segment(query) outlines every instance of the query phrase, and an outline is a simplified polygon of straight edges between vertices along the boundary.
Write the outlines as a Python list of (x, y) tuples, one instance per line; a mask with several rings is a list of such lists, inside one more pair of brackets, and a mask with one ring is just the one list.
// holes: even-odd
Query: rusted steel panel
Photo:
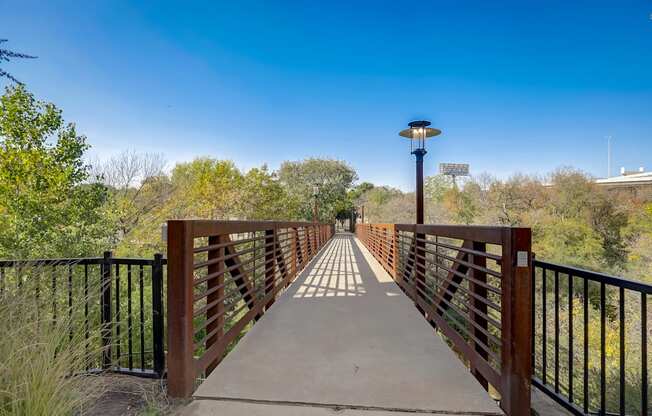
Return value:
[(168, 355), (167, 359), (168, 371), (168, 393), (174, 397), (188, 397), (192, 394), (196, 375), (193, 360), (193, 329), (192, 325), (193, 307), (193, 227), (192, 223), (185, 221), (168, 221), (168, 264), (167, 287), (168, 335)]
[[(428, 320), (450, 340), (454, 348), (468, 361), (471, 371), (486, 389), (490, 384), (501, 393), (501, 407), (510, 415), (528, 414), (530, 405), (531, 341), (531, 229), (506, 227), (405, 224), (358, 224), (356, 234), (382, 266), (390, 271), (401, 288)], [(502, 254), (487, 253), (487, 245), (501, 245)], [(463, 240), (461, 246), (445, 242), (439, 242), (438, 237)], [(489, 315), (488, 307), (501, 314), (500, 323)], [(436, 269), (448, 273), (441, 281)], [(495, 262), (497, 267), (488, 267), (487, 260)], [(456, 255), (447, 255), (446, 251), (456, 251)], [(498, 338), (492, 331), (500, 333)]]
[(532, 369), (531, 340), (531, 299), (529, 295), (531, 291), (531, 266), (532, 262), (531, 243), (531, 230), (524, 228), (512, 228), (503, 230), (502, 268), (503, 278), (502, 282), (501, 317), (502, 326), (501, 371), (501, 406), (508, 415), (528, 414), (531, 402), (530, 391)]
[[(487, 288), (482, 285), (475, 282), (481, 282), (487, 285), (487, 274), (480, 270), (474, 269), (471, 271), (474, 281), (469, 281), (469, 291), (476, 296), (471, 298), (471, 304), (473, 308), (469, 313), (469, 318), (477, 325), (485, 331), (484, 332), (473, 326), (473, 336), (485, 345), (488, 345), (488, 336), (484, 333), (489, 330), (487, 316), (488, 309), (486, 303), (478, 299), (487, 299), (488, 293)], [(470, 254), (472, 263), (480, 268), (486, 268), (487, 264), (486, 257), (479, 255)], [(486, 390), (488, 388), (487, 379), (483, 376), (481, 371), (476, 367), (472, 365), (471, 370), (474, 375)], [(488, 354), (481, 345), (475, 344), (475, 350), (485, 362), (489, 359)], [(477, 252), (486, 252), (486, 244), (482, 242), (473, 242), (470, 247)]]
[[(168, 222), (168, 344), (168, 378), (169, 394), (173, 397), (188, 397), (192, 394), (196, 378), (204, 373), (210, 373), (223, 357), (229, 344), (234, 341), (250, 322), (261, 316), (272, 304), (277, 293), (285, 288), (294, 278), (299, 269), (312, 259), (332, 234), (330, 226), (304, 222), (174, 220)], [(260, 265), (255, 263), (258, 258), (263, 258), (264, 280), (265, 288), (257, 288), (252, 275)], [(234, 285), (230, 293), (226, 293), (226, 280), (229, 275)], [(264, 243), (262, 247), (247, 247), (262, 239)], [(203, 339), (194, 344), (194, 335), (202, 335)], [(196, 263), (195, 256), (207, 256)], [(194, 247), (198, 237), (202, 246)], [(202, 303), (194, 310), (195, 301)], [(245, 238), (240, 238), (242, 234), (251, 234)], [(255, 233), (265, 233), (262, 238)], [(194, 319), (199, 319), (196, 329)], [(201, 273), (195, 279), (194, 272)], [(238, 234), (237, 240), (231, 237)], [(239, 313), (244, 308), (245, 314)], [(233, 295), (240, 296), (234, 300)]]
[[(468, 254), (462, 251), (458, 251), (456, 258), (458, 262), (454, 262), (452, 269), (448, 273), (446, 278), (435, 299), (435, 303), (436, 307), (442, 307), (442, 310), (446, 310), (447, 306), (442, 304), (444, 300), (449, 302), (453, 297), (463, 279), (463, 275), (467, 274), (468, 267), (459, 261), (467, 261)], [(469, 248), (473, 247), (473, 242), (469, 241), (464, 241), (462, 247)], [(444, 312), (438, 312), (440, 315)]]
[[(237, 287), (239, 288), (240, 292), (243, 296), (243, 298), (249, 309), (253, 308), (253, 299), (251, 293), (253, 290), (253, 285), (252, 280), (248, 274), (244, 269), (239, 254), (233, 246), (225, 246), (225, 252), (226, 256), (224, 262), (231, 274)], [(230, 241), (229, 235), (224, 235), (220, 238)]]
[(427, 225), (405, 224), (397, 224), (396, 226), (399, 231), (417, 232), (417, 233), (464, 240), (481, 241), (490, 244), (495, 244), (500, 245), (502, 240), (502, 233), (504, 229), (508, 229), (507, 227), (487, 226), (468, 226), (446, 225)]
[[(206, 349), (210, 349), (223, 335), (224, 319), (224, 294), (225, 296), (224, 285), (225, 281), (223, 272), (225, 267), (224, 261), (221, 261), (208, 267), (208, 274), (216, 273), (219, 276), (207, 282), (207, 290), (209, 293), (206, 300), (207, 304), (217, 303), (206, 311), (206, 320), (210, 322), (206, 327), (207, 333), (215, 332), (215, 334), (206, 340)], [(225, 257), (225, 248), (223, 247), (208, 252), (208, 260), (217, 259)], [(224, 238), (223, 236), (213, 236), (209, 238), (209, 245), (217, 245), (221, 243)], [(219, 362), (219, 357), (207, 366), (206, 373), (210, 374)], [(211, 322), (211, 320), (214, 316), (218, 317)]]

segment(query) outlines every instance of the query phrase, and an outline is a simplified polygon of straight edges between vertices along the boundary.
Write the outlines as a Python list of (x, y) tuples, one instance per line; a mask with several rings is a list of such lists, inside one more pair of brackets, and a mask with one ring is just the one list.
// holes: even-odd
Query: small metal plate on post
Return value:
[(528, 267), (529, 264), (528, 259), (528, 252), (526, 251), (517, 251), (517, 267)]

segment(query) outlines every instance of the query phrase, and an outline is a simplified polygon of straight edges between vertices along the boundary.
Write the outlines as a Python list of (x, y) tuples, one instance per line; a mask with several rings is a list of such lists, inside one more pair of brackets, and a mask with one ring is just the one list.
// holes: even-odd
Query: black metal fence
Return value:
[[(69, 314), (71, 339), (74, 330), (84, 331), (84, 339), (97, 338), (100, 344), (101, 355), (94, 361), (89, 361), (86, 371), (110, 371), (146, 377), (163, 377), (165, 370), (164, 335), (165, 319), (163, 307), (164, 279), (166, 260), (159, 253), (150, 259), (121, 258), (113, 257), (111, 252), (105, 252), (103, 257), (30, 260), (0, 260), (0, 292), (6, 290), (9, 284), (19, 289), (23, 286), (34, 292), (29, 294), (36, 299), (42, 314), (47, 315), (47, 319), (56, 319), (64, 314)], [(80, 311), (73, 320), (73, 309)]]
[(533, 320), (533, 359), (534, 367), (533, 384), (575, 415), (599, 414), (650, 415), (649, 397), (650, 381), (648, 375), (648, 368), (650, 349), (649, 321), (651, 312), (648, 308), (648, 297), (652, 295), (652, 285), (632, 281), (608, 275), (535, 260), (532, 274)]

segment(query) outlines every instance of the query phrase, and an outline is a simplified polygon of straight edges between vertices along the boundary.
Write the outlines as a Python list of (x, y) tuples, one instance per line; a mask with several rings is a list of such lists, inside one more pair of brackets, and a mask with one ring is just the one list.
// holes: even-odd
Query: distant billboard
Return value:
[(439, 170), (440, 174), (457, 177), (460, 176), (469, 176), (469, 164), (445, 163), (439, 163)]

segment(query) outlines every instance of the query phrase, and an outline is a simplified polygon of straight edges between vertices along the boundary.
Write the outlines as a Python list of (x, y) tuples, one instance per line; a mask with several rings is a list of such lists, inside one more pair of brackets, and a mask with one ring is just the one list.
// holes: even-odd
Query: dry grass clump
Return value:
[(9, 279), (5, 275), (0, 296), (0, 373), (0, 415), (31, 416), (59, 416), (82, 413), (84, 409), (101, 394), (100, 384), (87, 382), (91, 375), (83, 374), (101, 352), (99, 348), (98, 331), (90, 331), (87, 338), (84, 323), (84, 299), (77, 297), (70, 308), (66, 303), (64, 310), (54, 314), (52, 306), (58, 302), (56, 294), (46, 293), (38, 284), (38, 271), (31, 270)]

